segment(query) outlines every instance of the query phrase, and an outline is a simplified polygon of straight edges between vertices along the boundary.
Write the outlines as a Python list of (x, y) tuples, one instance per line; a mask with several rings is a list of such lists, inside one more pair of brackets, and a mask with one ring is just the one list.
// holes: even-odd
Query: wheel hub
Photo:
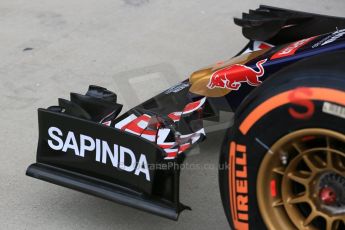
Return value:
[(329, 213), (335, 215), (345, 214), (345, 177), (337, 173), (333, 172), (329, 172), (323, 174), (320, 178), (318, 186), (319, 193), (319, 197), (318, 202), (320, 205), (321, 209), (323, 209)]
[(334, 189), (330, 187), (324, 187), (320, 190), (319, 197), (319, 198), (323, 204), (332, 206), (336, 203), (337, 199), (337, 195)]
[[(294, 132), (278, 140), (270, 149), (271, 153), (267, 153), (262, 162), (259, 170), (258, 179), (257, 190), (259, 206), (261, 213), (268, 228), (273, 230), (286, 229), (315, 230), (323, 229), (330, 230), (345, 229), (345, 135), (331, 131), (322, 129), (307, 129)], [(274, 189), (280, 192), (273, 193), (269, 190), (273, 180), (276, 185)], [(286, 157), (287, 161), (283, 163), (281, 159), (282, 153)]]

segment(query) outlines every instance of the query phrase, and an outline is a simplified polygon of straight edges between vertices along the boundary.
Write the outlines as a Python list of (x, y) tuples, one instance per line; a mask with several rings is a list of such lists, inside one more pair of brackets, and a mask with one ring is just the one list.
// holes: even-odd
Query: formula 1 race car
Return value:
[(345, 19), (288, 10), (266, 6), (244, 13), (242, 19), (235, 19), (235, 23), (242, 27), (244, 36), (250, 40), (247, 46), (237, 55), (228, 61), (220, 62), (195, 72), (186, 80), (120, 115), (122, 105), (117, 103), (117, 94), (98, 86), (90, 86), (86, 94), (70, 93), (70, 100), (59, 99), (59, 105), (38, 110), (39, 138), (37, 153), (37, 162), (29, 166), (26, 175), (176, 220), (182, 211), (190, 208), (180, 202), (179, 195), (180, 168), (190, 149), (206, 138), (204, 122), (219, 120), (221, 110), (234, 113), (232, 128), (228, 126), (220, 154), (219, 166), (219, 184), (225, 213), (232, 229), (243, 230), (254, 230), (269, 229), (273, 230), (290, 229), (312, 230), (316, 229), (337, 230), (345, 228)]

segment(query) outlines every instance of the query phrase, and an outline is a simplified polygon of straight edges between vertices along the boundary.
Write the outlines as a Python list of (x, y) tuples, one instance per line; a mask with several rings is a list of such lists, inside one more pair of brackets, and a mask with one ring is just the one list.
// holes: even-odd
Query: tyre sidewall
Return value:
[[(306, 73), (296, 75), (290, 80), (285, 77), (280, 78), (281, 84), (270, 91), (267, 85), (256, 92), (254, 100), (243, 109), (235, 122), (234, 126), (229, 130), (224, 141), (219, 163), (229, 165), (229, 153), (231, 143), (235, 143), (246, 147), (246, 162), (247, 178), (237, 178), (236, 181), (243, 180), (238, 183), (248, 183), (248, 194), (236, 193), (236, 188), (229, 189), (229, 178), (239, 170), (243, 169), (243, 166), (237, 165), (234, 170), (231, 166), (225, 170), (221, 170), (219, 175), (221, 194), (225, 211), (232, 228), (241, 230), (248, 229), (266, 229), (264, 222), (261, 217), (257, 201), (257, 195), (256, 190), (258, 181), (257, 176), (262, 160), (268, 151), (267, 147), (271, 146), (280, 138), (292, 132), (303, 129), (312, 128), (321, 128), (328, 129), (345, 134), (344, 122), (344, 118), (336, 116), (323, 112), (322, 109), (326, 100), (311, 100), (314, 107), (312, 116), (302, 119), (293, 117), (289, 111), (291, 108), (302, 114), (306, 112), (306, 108), (291, 102), (280, 106), (267, 113), (259, 119), (245, 135), (239, 130), (240, 126), (251, 112), (260, 105), (277, 95), (286, 92), (295, 92), (302, 89), (296, 94), (303, 95), (309, 88), (337, 89), (335, 90), (345, 91), (345, 82), (338, 73), (326, 83), (322, 82), (323, 74), (319, 73), (317, 77), (311, 77)], [(248, 196), (248, 211), (238, 212), (248, 216), (248, 221), (242, 221), (247, 224), (248, 228), (240, 224), (234, 224), (234, 219), (231, 209), (237, 206), (238, 200), (230, 202), (230, 193), (233, 192), (237, 196)], [(244, 154), (236, 152), (236, 156), (242, 155)], [(236, 203), (231, 205), (229, 203)]]

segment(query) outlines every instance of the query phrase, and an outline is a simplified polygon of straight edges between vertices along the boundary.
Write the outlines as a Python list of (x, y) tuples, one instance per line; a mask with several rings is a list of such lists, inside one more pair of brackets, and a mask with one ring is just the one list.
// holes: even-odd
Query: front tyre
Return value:
[[(345, 229), (345, 76), (344, 67), (326, 63), (331, 59), (328, 55), (325, 59), (319, 58), (305, 61), (269, 80), (252, 93), (242, 107), (238, 110), (234, 126), (228, 132), (223, 145), (220, 158), (220, 164), (228, 167), (220, 167), (219, 175), (221, 195), (225, 212), (232, 228), (237, 230), (262, 229), (278, 230), (285, 229), (314, 230), (338, 230)], [(314, 67), (312, 71), (310, 65)]]

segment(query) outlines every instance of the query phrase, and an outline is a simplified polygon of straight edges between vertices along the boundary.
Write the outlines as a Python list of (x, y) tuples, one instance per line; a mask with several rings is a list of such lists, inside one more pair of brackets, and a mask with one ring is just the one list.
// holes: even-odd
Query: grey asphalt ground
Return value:
[[(186, 170), (182, 173), (181, 184), (181, 201), (191, 206), (194, 210), (183, 212), (178, 222), (168, 220), (84, 194), (30, 178), (25, 176), (26, 167), (35, 161), (35, 154), (37, 139), (37, 121), (36, 108), (49, 106), (56, 103), (58, 97), (67, 97), (70, 91), (85, 92), (89, 84), (96, 84), (107, 87), (119, 94), (119, 102), (125, 104), (125, 110), (167, 88), (173, 84), (188, 77), (191, 72), (199, 68), (221, 60), (227, 59), (239, 51), (247, 41), (242, 37), (240, 29), (233, 24), (232, 18), (251, 8), (255, 8), (261, 3), (296, 9), (340, 16), (344, 16), (345, 8), (345, 0), (300, 0), (296, 1), (250, 0), (216, 0), (185, 1), (179, 0), (36, 0), (0, 0), (0, 141), (1, 145), (0, 162), (0, 229), (60, 229), (119, 229), (124, 230), (157, 229), (229, 229), (222, 208), (218, 189), (216, 168), (200, 170)], [(188, 163), (209, 164), (216, 164), (218, 159), (218, 150), (221, 143), (222, 133), (211, 134), (208, 140), (187, 161)]]

